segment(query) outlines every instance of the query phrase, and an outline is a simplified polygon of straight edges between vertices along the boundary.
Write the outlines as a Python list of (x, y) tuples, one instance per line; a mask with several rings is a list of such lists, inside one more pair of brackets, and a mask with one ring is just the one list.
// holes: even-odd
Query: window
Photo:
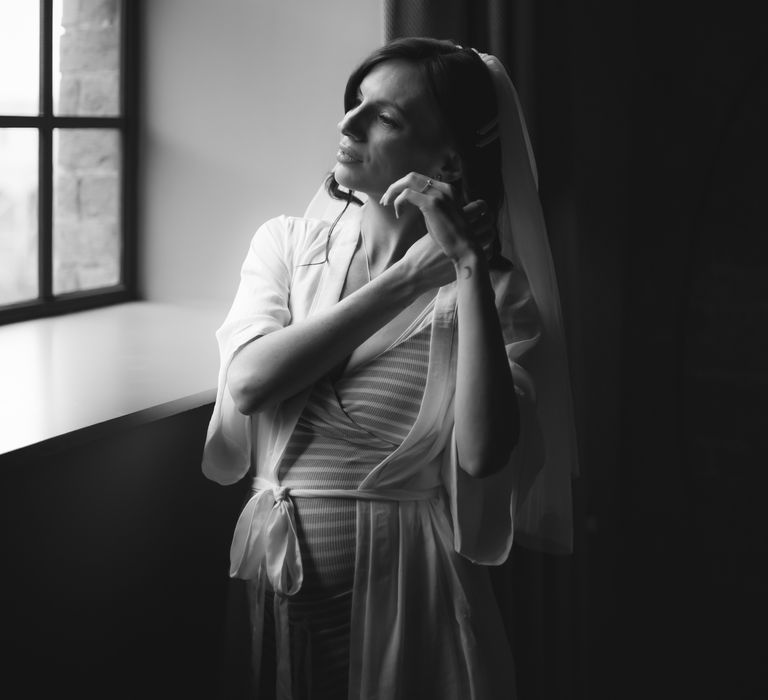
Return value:
[(79, 310), (135, 298), (136, 57), (137, 2), (114, 0), (0, 0), (0, 323)]

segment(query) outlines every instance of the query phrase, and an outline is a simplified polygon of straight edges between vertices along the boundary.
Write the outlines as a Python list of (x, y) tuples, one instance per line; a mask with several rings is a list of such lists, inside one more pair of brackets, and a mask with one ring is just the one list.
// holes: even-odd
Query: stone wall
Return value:
[[(62, 129), (57, 132), (54, 144), (54, 293), (63, 293), (112, 285), (120, 281), (120, 182), (121, 154), (119, 132), (106, 129)], [(119, 113), (120, 61), (120, 0), (62, 0), (62, 33), (59, 46), (59, 63), (61, 75), (55, 110), (59, 114), (69, 116), (115, 116)]]
[(62, 13), (61, 22), (64, 32), (60, 40), (59, 62), (61, 73), (61, 79), (57, 112), (61, 114), (89, 116), (102, 115), (116, 116), (119, 112), (120, 6), (119, 0), (62, 0)]

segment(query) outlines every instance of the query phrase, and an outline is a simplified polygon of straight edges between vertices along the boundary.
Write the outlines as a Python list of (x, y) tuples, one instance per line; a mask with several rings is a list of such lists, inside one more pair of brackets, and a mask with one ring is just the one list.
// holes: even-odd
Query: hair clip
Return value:
[(474, 132), (480, 137), (476, 142), (475, 147), (483, 147), (494, 141), (499, 136), (498, 127), (498, 117), (496, 116)]

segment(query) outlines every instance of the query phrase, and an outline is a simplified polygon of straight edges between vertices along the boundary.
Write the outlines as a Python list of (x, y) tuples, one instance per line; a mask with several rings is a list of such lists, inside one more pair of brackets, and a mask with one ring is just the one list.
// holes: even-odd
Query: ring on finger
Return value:
[(420, 191), (420, 193), (423, 193), (427, 191), (433, 184), (433, 180), (429, 177), (426, 181), (425, 185), (423, 187)]

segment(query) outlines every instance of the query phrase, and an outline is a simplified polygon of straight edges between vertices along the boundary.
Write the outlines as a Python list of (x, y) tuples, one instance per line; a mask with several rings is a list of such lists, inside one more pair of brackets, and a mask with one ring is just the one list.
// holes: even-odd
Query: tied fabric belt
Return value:
[(237, 522), (230, 551), (231, 561), (230, 576), (246, 579), (256, 579), (256, 598), (252, 623), (259, 633), (253, 637), (252, 664), (256, 678), (260, 675), (264, 598), (264, 574), (274, 590), (275, 641), (277, 650), (276, 695), (278, 700), (293, 700), (294, 673), (310, 674), (310, 667), (293, 669), (290, 657), (288, 598), (300, 590), (303, 580), (303, 570), (291, 497), (331, 497), (378, 501), (410, 501), (431, 499), (441, 493), (441, 486), (423, 490), (384, 489), (380, 490), (287, 488), (256, 476), (253, 485), (255, 492), (244, 508)]
[(265, 573), (275, 594), (291, 596), (299, 591), (303, 581), (303, 570), (291, 498), (313, 497), (350, 498), (358, 500), (403, 501), (426, 500), (438, 496), (441, 490), (440, 486), (424, 490), (380, 489), (382, 490), (287, 488), (258, 477), (254, 479), (255, 492), (243, 509), (236, 525), (230, 552), (230, 576), (245, 579), (258, 578), (261, 572)]

